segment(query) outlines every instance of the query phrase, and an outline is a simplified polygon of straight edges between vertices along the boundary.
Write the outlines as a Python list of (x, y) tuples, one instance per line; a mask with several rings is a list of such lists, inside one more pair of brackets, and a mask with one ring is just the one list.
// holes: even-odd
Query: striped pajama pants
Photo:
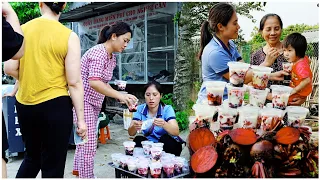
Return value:
[[(84, 118), (87, 125), (88, 130), (87, 133), (88, 138), (88, 142), (83, 145), (77, 145), (76, 148), (74, 159), (74, 163), (73, 170), (75, 170), (79, 172), (79, 178), (94, 178), (94, 172), (93, 174), (94, 164), (94, 158), (96, 154), (97, 140), (97, 126), (98, 118), (101, 108), (101, 107), (92, 106), (92, 105), (85, 101), (84, 102)], [(77, 117), (74, 110), (73, 109), (74, 117), (74, 122), (77, 122)]]

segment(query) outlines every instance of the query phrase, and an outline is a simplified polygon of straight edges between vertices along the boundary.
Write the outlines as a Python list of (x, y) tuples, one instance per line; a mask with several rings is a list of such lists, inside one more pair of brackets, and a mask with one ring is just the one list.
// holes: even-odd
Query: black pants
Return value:
[(23, 141), (24, 141), (26, 150), (24, 159), (15, 178), (35, 178), (41, 169), (42, 174), (42, 178), (63, 178), (69, 139), (72, 128), (73, 121), (72, 104), (71, 98), (68, 96), (63, 96), (35, 105), (24, 105), (16, 101), (16, 107)]
[[(164, 143), (163, 148), (163, 149), (166, 153), (170, 153), (175, 155), (179, 157), (182, 151), (182, 144), (179, 142), (178, 142), (170, 136), (168, 134), (165, 134), (160, 138), (159, 142), (160, 142)], [(133, 141), (137, 144), (136, 145), (135, 147), (142, 147), (142, 146), (141, 142), (149, 139), (145, 138), (147, 137), (141, 136), (136, 136)]]
[(4, 159), (7, 164), (8, 160), (5, 155), (5, 152), (9, 147), (7, 136), (6, 126), (5, 124), (4, 115), (2, 111), (2, 159)]

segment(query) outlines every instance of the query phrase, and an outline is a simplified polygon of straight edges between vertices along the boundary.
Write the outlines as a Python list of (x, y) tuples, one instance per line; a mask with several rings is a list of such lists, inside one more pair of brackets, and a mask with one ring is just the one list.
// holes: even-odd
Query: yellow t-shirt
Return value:
[(61, 96), (69, 96), (68, 92), (65, 69), (65, 59), (68, 49), (68, 40), (72, 31), (57, 21), (43, 18), (40, 17), (30, 21), (23, 25), (22, 26), (22, 30), (24, 34), (25, 42), (25, 49), (24, 56), (20, 59), (19, 74), (19, 89), (16, 97), (18, 102), (25, 105), (35, 105), (55, 98)]

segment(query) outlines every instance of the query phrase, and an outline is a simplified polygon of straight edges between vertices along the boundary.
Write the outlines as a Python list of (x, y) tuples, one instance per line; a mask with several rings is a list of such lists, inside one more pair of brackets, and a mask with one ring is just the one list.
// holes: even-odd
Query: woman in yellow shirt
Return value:
[(19, 89), (16, 98), (17, 99), (16, 106), (21, 131), (26, 150), (24, 159), (17, 174), (16, 178), (35, 178), (41, 169), (42, 174), (42, 178), (63, 178), (66, 158), (69, 140), (73, 124), (73, 115), (72, 110), (74, 107), (77, 118), (77, 132), (82, 138), (86, 138), (87, 127), (84, 119), (83, 86), (80, 71), (80, 42), (77, 35), (58, 21), (62, 11), (66, 7), (66, 2), (40, 2), (39, 5), (42, 16), (28, 22), (22, 26), (25, 39), (25, 54), (20, 60), (20, 64), (13, 62), (7, 64), (6, 73), (13, 75), (19, 82)]

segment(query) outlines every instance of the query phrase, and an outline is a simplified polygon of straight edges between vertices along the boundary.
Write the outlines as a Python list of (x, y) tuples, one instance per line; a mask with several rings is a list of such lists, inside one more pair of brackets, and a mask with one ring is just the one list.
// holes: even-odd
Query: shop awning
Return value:
[(76, 22), (85, 19), (113, 12), (132, 7), (147, 3), (148, 2), (74, 2), (70, 7), (70, 9), (62, 14), (60, 18), (60, 22)]

